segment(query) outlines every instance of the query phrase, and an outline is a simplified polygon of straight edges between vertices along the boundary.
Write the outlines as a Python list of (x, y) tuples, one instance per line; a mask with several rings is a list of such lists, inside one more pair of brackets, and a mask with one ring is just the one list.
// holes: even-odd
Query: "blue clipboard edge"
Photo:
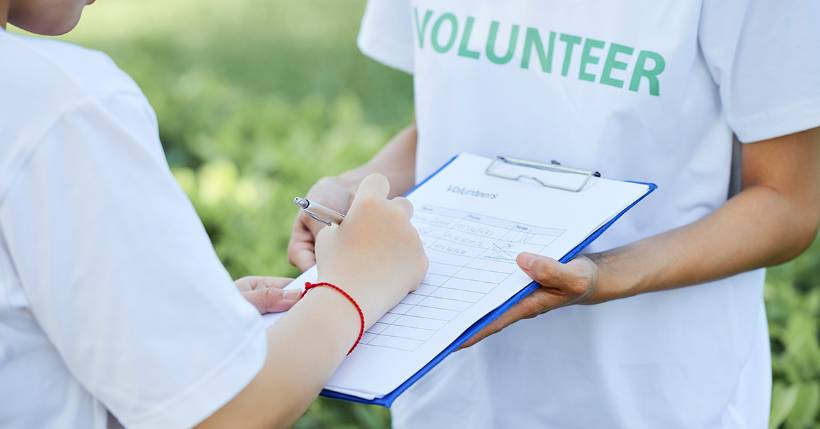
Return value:
[[(530, 284), (493, 310), (478, 320), (468, 328), (455, 340), (418, 371), (390, 393), (380, 398), (369, 400), (350, 395), (323, 389), (319, 395), (324, 397), (389, 408), (399, 396), (451, 353), (455, 351), (482, 328), (497, 318), (511, 307), (536, 290), (539, 286), (535, 281)], [(640, 197), (606, 223), (598, 228), (583, 241), (558, 260), (562, 263), (567, 263), (601, 235), (628, 211), (657, 189), (657, 185), (653, 183), (634, 181), (629, 182), (647, 185), (647, 192)], [(423, 185), (452, 163), (460, 155), (456, 155), (404, 195), (408, 195)]]

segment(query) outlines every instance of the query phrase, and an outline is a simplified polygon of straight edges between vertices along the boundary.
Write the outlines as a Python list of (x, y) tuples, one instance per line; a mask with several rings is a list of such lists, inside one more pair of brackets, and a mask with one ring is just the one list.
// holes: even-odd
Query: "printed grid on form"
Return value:
[(421, 286), (370, 328), (363, 336), (361, 344), (413, 351), (459, 314), (481, 299), (518, 269), (515, 260), (517, 254), (523, 251), (538, 253), (564, 233), (564, 229), (546, 228), (523, 224), (464, 211), (426, 205), (416, 209), (412, 222), (418, 230), (430, 262), (428, 273)]

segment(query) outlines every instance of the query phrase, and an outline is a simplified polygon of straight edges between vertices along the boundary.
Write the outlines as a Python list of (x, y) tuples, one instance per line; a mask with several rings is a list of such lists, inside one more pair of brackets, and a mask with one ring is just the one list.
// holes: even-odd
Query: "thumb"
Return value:
[(534, 280), (543, 286), (551, 287), (560, 286), (569, 279), (570, 275), (563, 264), (554, 259), (547, 257), (527, 252), (523, 252), (516, 257), (516, 262), (523, 271)]
[(291, 308), (299, 299), (301, 291), (293, 289), (289, 290), (285, 290), (273, 287), (263, 288), (242, 292), (243, 296), (262, 314), (285, 311)]

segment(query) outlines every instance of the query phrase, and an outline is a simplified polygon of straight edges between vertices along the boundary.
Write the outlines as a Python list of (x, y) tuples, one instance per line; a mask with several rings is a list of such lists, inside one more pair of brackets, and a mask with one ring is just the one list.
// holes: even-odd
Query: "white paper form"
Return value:
[[(477, 320), (500, 305), (532, 281), (514, 264), (517, 253), (527, 251), (559, 259), (583, 241), (592, 233), (646, 193), (648, 185), (593, 178), (583, 191), (577, 193), (484, 175), (491, 159), (463, 153), (447, 167), (408, 196), (415, 208), (412, 221), (418, 230), (431, 265), (422, 285), (370, 328), (353, 354), (347, 358), (328, 383), (326, 389), (370, 399), (383, 396), (392, 391), (429, 362)], [(316, 281), (313, 268), (293, 282), (293, 287), (302, 287), (305, 281)], [(272, 324), (281, 316), (267, 316)]]

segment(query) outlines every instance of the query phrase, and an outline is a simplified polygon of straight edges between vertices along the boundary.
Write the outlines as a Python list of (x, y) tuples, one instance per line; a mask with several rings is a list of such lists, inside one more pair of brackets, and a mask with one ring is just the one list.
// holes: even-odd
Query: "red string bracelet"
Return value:
[(318, 287), (322, 287), (322, 286), (331, 288), (335, 290), (345, 297), (355, 308), (360, 318), (360, 328), (358, 336), (355, 342), (347, 353), (349, 356), (362, 339), (364, 333), (365, 321), (363, 312), (355, 299), (351, 297), (348, 293), (341, 288), (333, 284), (325, 282), (314, 283), (306, 282), (304, 291), (302, 292), (301, 297), (304, 297), (307, 292), (312, 289)]

